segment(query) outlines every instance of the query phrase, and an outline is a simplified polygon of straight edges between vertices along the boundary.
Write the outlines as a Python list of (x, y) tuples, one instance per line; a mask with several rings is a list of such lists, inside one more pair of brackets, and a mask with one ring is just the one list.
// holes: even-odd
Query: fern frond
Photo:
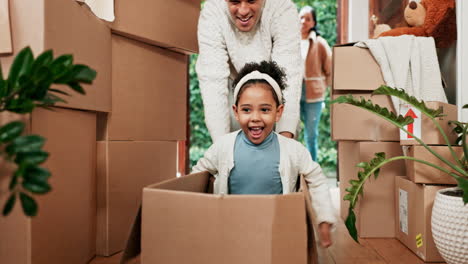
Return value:
[(376, 95), (385, 95), (394, 96), (412, 105), (423, 113), (432, 118), (435, 118), (444, 116), (442, 113), (443, 111), (441, 107), (438, 109), (434, 109), (428, 108), (425, 104), (423, 100), (419, 100), (416, 98), (407, 94), (403, 89), (394, 88), (384, 85), (382, 85), (371, 94)]
[(405, 126), (414, 122), (414, 120), (411, 116), (404, 117), (401, 115), (397, 115), (393, 112), (384, 107), (382, 107), (377, 104), (373, 104), (373, 102), (362, 97), (360, 97), (360, 101), (351, 95), (347, 95), (345, 96), (341, 96), (332, 101), (331, 103), (345, 103), (353, 105), (369, 111), (380, 116), (381, 117), (392, 123), (397, 127), (401, 128)]

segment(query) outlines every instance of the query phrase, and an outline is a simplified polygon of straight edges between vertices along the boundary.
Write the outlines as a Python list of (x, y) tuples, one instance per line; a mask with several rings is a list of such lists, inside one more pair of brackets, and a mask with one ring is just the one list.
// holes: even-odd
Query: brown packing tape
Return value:
[(12, 41), (11, 28), (10, 19), (9, 0), (0, 0), (0, 37), (1, 35), (0, 42), (0, 54), (9, 54), (13, 52)]

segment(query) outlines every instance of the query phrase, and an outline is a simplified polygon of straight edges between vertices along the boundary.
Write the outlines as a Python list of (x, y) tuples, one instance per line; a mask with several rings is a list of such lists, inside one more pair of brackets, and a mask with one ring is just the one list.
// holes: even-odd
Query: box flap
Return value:
[(300, 185), (299, 190), (304, 194), (305, 200), (306, 211), (307, 223), (307, 236), (308, 241), (307, 243), (308, 251), (308, 255), (307, 264), (318, 264), (318, 255), (317, 246), (315, 238), (313, 223), (313, 217), (312, 202), (309, 193), (308, 186), (302, 174), (300, 177)]

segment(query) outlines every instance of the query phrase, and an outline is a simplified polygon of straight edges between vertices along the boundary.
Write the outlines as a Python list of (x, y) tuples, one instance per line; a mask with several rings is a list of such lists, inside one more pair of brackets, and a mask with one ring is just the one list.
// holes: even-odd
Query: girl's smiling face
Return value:
[(272, 131), (274, 126), (280, 119), (283, 111), (284, 105), (282, 104), (278, 106), (273, 96), (274, 91), (268, 84), (262, 83), (257, 83), (253, 84), (250, 84), (241, 91), (237, 105), (233, 105), (235, 116), (241, 127), (241, 128), (251, 142), (258, 145), (264, 141)]

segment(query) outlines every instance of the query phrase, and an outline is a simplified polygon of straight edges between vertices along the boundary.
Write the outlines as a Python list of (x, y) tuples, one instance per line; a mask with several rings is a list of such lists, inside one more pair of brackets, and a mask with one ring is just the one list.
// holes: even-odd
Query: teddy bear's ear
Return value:
[(427, 36), (431, 36), (435, 39), (437, 47), (447, 47), (451, 45), (456, 39), (456, 23), (455, 0), (423, 0), (421, 4), (426, 5), (426, 18), (425, 22), (423, 26), (425, 32)]

